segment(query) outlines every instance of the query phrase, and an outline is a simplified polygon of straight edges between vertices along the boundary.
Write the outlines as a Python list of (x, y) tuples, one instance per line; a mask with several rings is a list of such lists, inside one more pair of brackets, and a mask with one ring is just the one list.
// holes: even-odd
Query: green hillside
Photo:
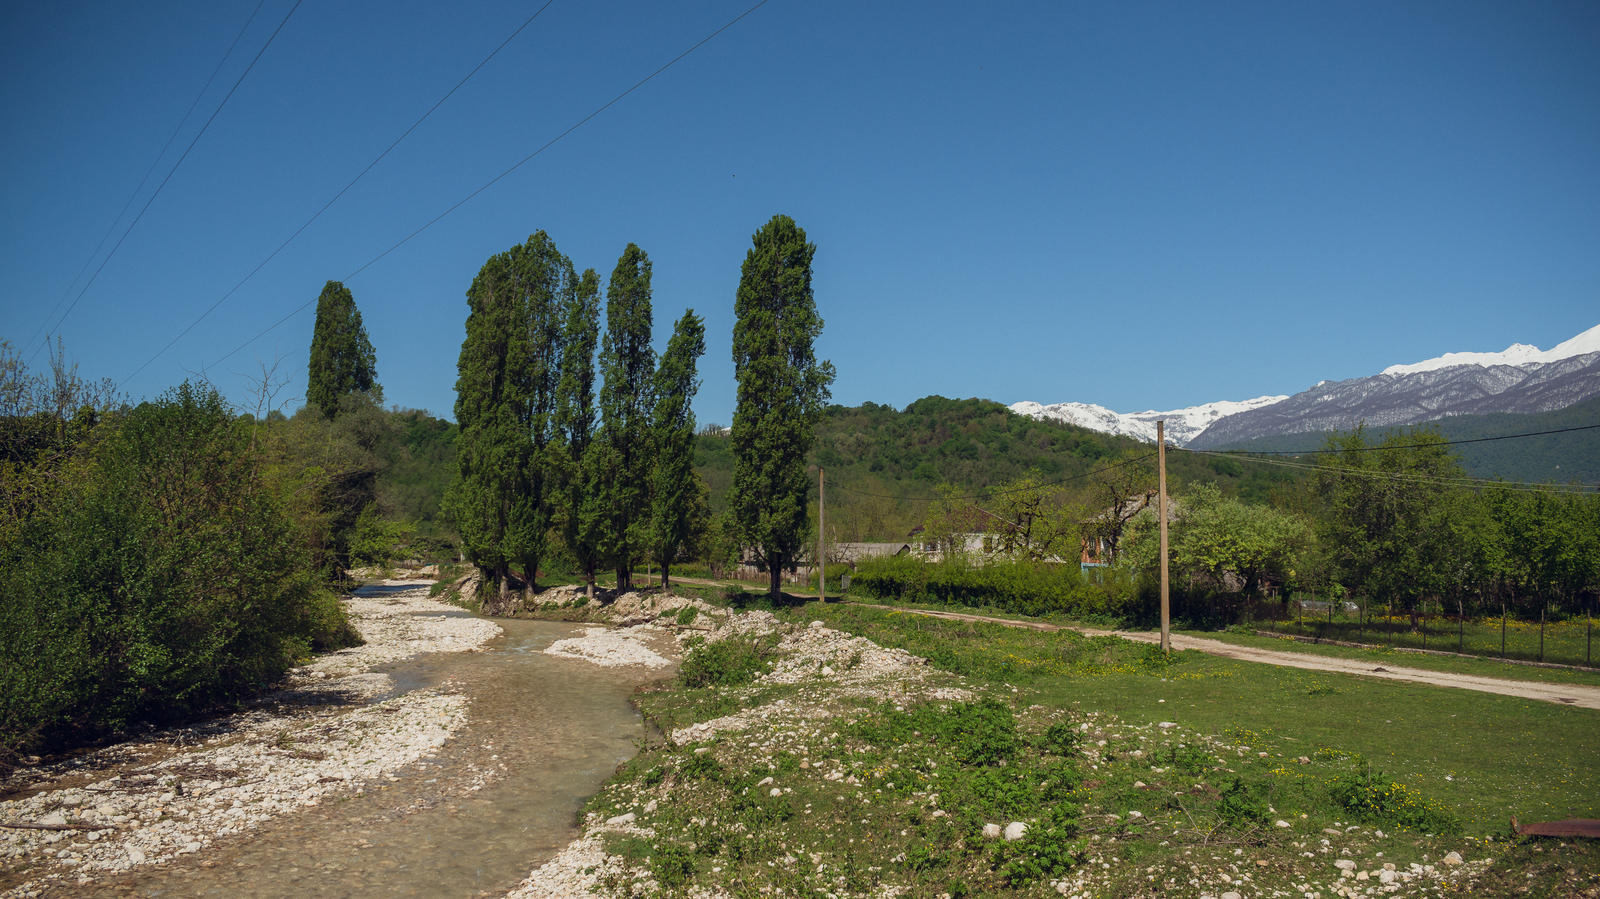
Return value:
[[(1080, 492), (1095, 463), (1127, 452), (1150, 453), (1152, 445), (1067, 424), (1037, 420), (1016, 414), (1000, 403), (979, 399), (954, 400), (930, 395), (900, 410), (870, 402), (857, 407), (829, 406), (810, 462), (827, 470), (829, 519), (836, 524), (847, 519), (856, 533), (846, 539), (899, 539), (922, 518), (925, 501), (939, 484), (948, 482), (976, 492), (997, 487), (1034, 470), (1072, 495)], [(1215, 481), (1225, 494), (1264, 503), (1277, 485), (1296, 479), (1296, 472), (1226, 460), (1169, 452), (1169, 477), (1175, 491), (1184, 482)], [(721, 511), (731, 478), (733, 460), (726, 436), (700, 435), (697, 448), (697, 469), (709, 487), (717, 510)]]
[[(1462, 445), (1455, 448), (1468, 472), (1474, 477), (1497, 477), (1515, 481), (1600, 483), (1600, 428), (1587, 431)], [(1448, 440), (1473, 440), (1588, 426), (1600, 426), (1600, 397), (1596, 397), (1554, 412), (1519, 414), (1503, 413), (1451, 417), (1433, 422)], [(1258, 438), (1221, 447), (1218, 451), (1270, 452), (1301, 452), (1322, 448), (1327, 434), (1319, 432)], [(1385, 430), (1374, 433), (1379, 440)]]

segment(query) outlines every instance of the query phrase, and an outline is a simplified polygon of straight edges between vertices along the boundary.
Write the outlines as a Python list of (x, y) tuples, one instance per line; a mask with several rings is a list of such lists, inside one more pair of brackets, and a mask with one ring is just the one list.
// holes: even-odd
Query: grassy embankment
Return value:
[[(663, 886), (719, 885), (739, 894), (861, 895), (887, 883), (908, 886), (912, 895), (1046, 891), (1056, 884), (1098, 895), (1296, 894), (1378, 885), (1339, 876), (1332, 862), (1344, 854), (1362, 871), (1376, 872), (1384, 863), (1438, 865), (1447, 852), (1498, 860), (1472, 887), (1477, 895), (1579, 895), (1600, 863), (1596, 847), (1558, 841), (1504, 841), (1509, 814), (1528, 820), (1600, 816), (1600, 771), (1592, 738), (1600, 717), (1592, 711), (1458, 691), (1319, 674), (1180, 653), (1168, 664), (1147, 647), (1120, 640), (937, 620), (855, 607), (812, 603), (777, 613), (791, 623), (812, 620), (929, 658), (941, 683), (971, 690), (975, 701), (936, 715), (908, 699), (901, 710), (835, 687), (826, 675), (797, 684), (749, 683), (717, 672), (753, 671), (766, 650), (757, 644), (685, 667), (700, 672), (675, 689), (644, 695), (641, 707), (667, 729), (756, 708), (774, 712), (769, 725), (697, 744), (649, 746), (592, 804), (603, 813), (640, 809), (648, 796), (661, 807), (641, 818), (654, 837), (615, 839), (611, 849), (648, 866)], [(1015, 843), (982, 837), (984, 823), (1030, 822), (1032, 836)], [(779, 699), (792, 708), (826, 708), (833, 717), (782, 719)], [(1447, 888), (1409, 881), (1403, 895)]]

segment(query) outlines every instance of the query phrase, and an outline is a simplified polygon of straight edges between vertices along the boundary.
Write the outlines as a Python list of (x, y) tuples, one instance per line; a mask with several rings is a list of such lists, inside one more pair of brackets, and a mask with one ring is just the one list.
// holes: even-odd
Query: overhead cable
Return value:
[[(294, 5), (246, 68), (210, 117), (148, 200), (89, 280), (57, 321), (57, 329), (64, 322), (116, 252), (131, 233), (155, 199), (161, 192), (227, 103), (296, 10), (303, 0), (297, 0)], [(37, 355), (37, 348), (32, 355)]]
[[(766, 4), (770, 0), (762, 0), (645, 77), (519, 161), (388, 248), (342, 279), (348, 281), (412, 239), (579, 128), (690, 54)], [(272, 331), (314, 304), (314, 299), (303, 304), (211, 364), (220, 363)]]
[(555, 0), (549, 0), (542, 6), (398, 137), (355, 177), (233, 287), (168, 343), (121, 382), (125, 384), (174, 345), (236, 292), (312, 224), (423, 122), (541, 14)]
[(213, 82), (220, 70), (232, 53), (266, 0), (259, 0), (258, 4), (195, 98), (191, 105), (151, 164), (136, 188), (99, 242), (62, 295), (45, 314), (39, 328), (23, 346), (24, 349), (40, 336), (51, 317), (71, 293), (73, 288), (94, 260), (143, 188)]

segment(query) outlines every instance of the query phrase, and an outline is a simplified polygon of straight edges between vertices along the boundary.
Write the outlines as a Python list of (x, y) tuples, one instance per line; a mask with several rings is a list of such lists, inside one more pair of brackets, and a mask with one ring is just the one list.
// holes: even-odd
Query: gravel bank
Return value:
[(374, 584), (346, 602), (352, 618), (367, 644), (325, 655), (291, 673), (286, 688), (258, 699), (250, 710), (190, 727), (160, 731), (56, 765), (21, 771), (2, 786), (12, 798), (0, 803), (0, 824), (32, 826), (0, 828), (0, 873), (8, 887), (0, 897), (31, 897), (53, 884), (81, 883), (204, 851), (216, 841), (378, 780), (437, 749), (466, 722), (466, 700), (447, 684), (374, 703), (370, 700), (393, 689), (393, 681), (369, 668), (422, 653), (474, 651), (501, 632), (493, 622), (461, 616), (458, 609), (426, 598), (428, 584), (406, 581)]

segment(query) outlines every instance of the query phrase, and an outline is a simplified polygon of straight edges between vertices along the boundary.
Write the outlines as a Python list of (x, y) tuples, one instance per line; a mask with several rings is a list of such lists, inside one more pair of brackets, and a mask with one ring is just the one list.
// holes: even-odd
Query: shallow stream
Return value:
[[(503, 894), (577, 836), (577, 811), (621, 762), (633, 756), (644, 725), (628, 701), (636, 685), (665, 675), (639, 668), (610, 669), (542, 654), (553, 641), (581, 634), (581, 628), (565, 623), (496, 619), (506, 633), (478, 653), (437, 654), (404, 661), (386, 672), (396, 680), (396, 692), (449, 683), (471, 696), (469, 722), (439, 753), (365, 788), (364, 795), (351, 795), (277, 820), (169, 866), (84, 886), (60, 887), (45, 895), (262, 898), (273, 897), (471, 897)], [(481, 790), (469, 789), (488, 775)]]

